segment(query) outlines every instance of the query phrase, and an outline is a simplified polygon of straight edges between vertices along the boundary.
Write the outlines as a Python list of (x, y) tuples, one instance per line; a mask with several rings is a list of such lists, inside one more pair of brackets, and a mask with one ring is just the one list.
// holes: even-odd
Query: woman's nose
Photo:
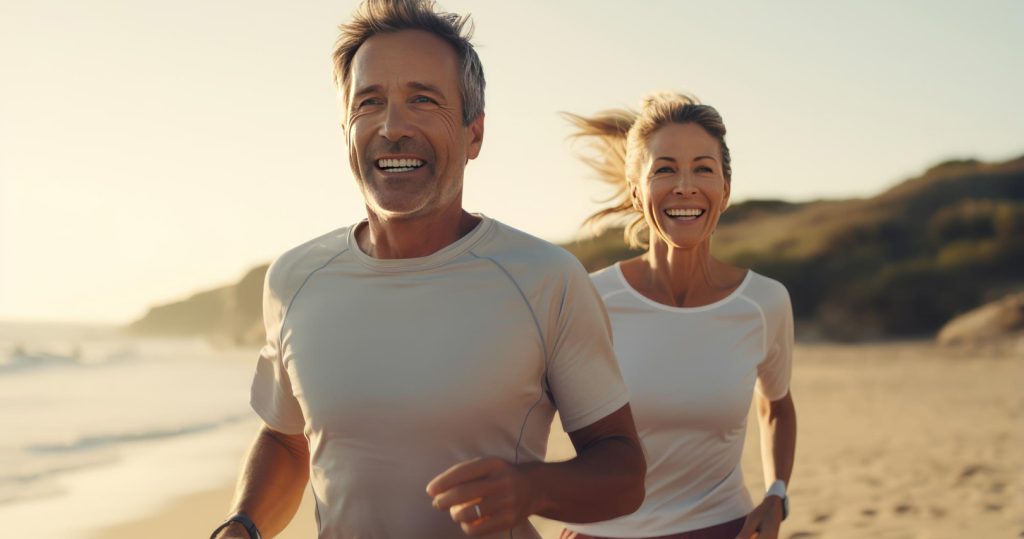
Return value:
[(698, 193), (695, 180), (689, 174), (681, 173), (673, 189), (673, 193), (684, 195), (692, 195)]

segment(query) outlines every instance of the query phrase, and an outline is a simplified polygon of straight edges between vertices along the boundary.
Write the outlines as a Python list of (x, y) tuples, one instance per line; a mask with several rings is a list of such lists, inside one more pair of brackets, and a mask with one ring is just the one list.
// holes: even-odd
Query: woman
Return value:
[[(748, 537), (775, 538), (788, 511), (785, 491), (793, 466), (796, 430), (795, 410), (789, 388), (793, 334), (792, 312), (787, 291), (779, 282), (713, 258), (710, 252), (711, 239), (722, 212), (727, 208), (731, 183), (730, 154), (724, 138), (726, 129), (716, 109), (681, 94), (658, 94), (645, 99), (640, 112), (609, 111), (592, 118), (566, 115), (579, 129), (575, 136), (591, 141), (599, 156), (585, 159), (603, 178), (619, 187), (618, 203), (593, 215), (589, 221), (630, 216), (625, 238), (633, 246), (646, 246), (646, 253), (591, 275), (607, 307), (623, 375), (631, 391), (631, 406), (648, 461), (645, 502), (636, 513), (607, 522), (568, 525), (562, 539), (661, 537), (696, 539)], [(758, 405), (765, 484), (772, 485), (756, 508), (746, 490), (740, 465), (748, 412), (752, 396)]]

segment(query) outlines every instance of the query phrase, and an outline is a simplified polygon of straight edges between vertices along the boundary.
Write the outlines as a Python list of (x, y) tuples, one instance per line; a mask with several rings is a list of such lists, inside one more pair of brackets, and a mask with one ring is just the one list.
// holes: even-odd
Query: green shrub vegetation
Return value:
[[(714, 255), (782, 281), (790, 291), (795, 313), (804, 327), (813, 326), (829, 338), (851, 340), (871, 338), (919, 336), (933, 333), (950, 318), (1011, 290), (1024, 288), (1024, 157), (994, 165), (973, 160), (946, 162), (873, 198), (795, 203), (774, 200), (750, 201), (735, 205), (725, 213), (712, 243)], [(235, 344), (258, 344), (263, 338), (260, 320), (260, 293), (266, 265), (252, 270), (238, 284), (201, 293), (183, 301), (153, 308), (147, 316), (128, 327), (133, 332), (151, 334), (206, 334)], [(596, 237), (565, 244), (591, 272), (638, 253), (625, 247), (621, 229), (611, 229)]]

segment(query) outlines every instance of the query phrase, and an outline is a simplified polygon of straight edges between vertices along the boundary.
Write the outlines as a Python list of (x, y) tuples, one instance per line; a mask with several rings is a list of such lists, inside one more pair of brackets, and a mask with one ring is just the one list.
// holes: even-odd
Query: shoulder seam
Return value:
[(546, 339), (537, 316), (525, 293), (514, 278), (503, 265), (492, 258), (487, 256), (481, 256), (472, 251), (468, 251), (473, 257), (491, 262), (506, 276), (516, 289), (531, 315), (534, 324), (544, 350), (545, 362), (545, 367), (547, 368), (549, 359)]
[(281, 354), (282, 364), (284, 359), (283, 342), (283, 333), (287, 317), (290, 312), (291, 308), (301, 291), (313, 275), (333, 262), (335, 259), (349, 250), (348, 245), (320, 266), (313, 270), (308, 274), (292, 296), (281, 318), (281, 322), (279, 330), (278, 343), (282, 347)]
[(758, 302), (743, 293), (738, 296), (754, 306), (760, 315), (762, 328), (762, 361), (767, 358), (768, 350), (768, 332), (769, 330), (766, 316), (764, 311)]
[(531, 405), (524, 418), (514, 450), (514, 463), (519, 464), (519, 450), (529, 418), (535, 408), (542, 402), (545, 392), (543, 386), (543, 380), (547, 379), (549, 364), (549, 353), (546, 340), (538, 318), (533, 308), (519, 284), (505, 267), (491, 257), (477, 255), (472, 249), (468, 251), (470, 255), (477, 259), (486, 260), (493, 264), (506, 276), (516, 289), (528, 310), (534, 323), (543, 350), (544, 358), (544, 365), (543, 374), (540, 385), (541, 389), (539, 392), (537, 400)]

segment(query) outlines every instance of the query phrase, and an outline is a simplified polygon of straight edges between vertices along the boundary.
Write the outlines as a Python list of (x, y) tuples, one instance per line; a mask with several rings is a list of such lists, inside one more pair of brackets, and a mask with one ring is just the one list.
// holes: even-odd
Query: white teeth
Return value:
[(668, 209), (664, 211), (668, 215), (672, 217), (691, 217), (693, 218), (701, 216), (706, 210), (700, 209)]
[(415, 159), (379, 159), (377, 162), (378, 167), (382, 169), (388, 169), (391, 171), (404, 172), (418, 168), (424, 164), (423, 160)]

